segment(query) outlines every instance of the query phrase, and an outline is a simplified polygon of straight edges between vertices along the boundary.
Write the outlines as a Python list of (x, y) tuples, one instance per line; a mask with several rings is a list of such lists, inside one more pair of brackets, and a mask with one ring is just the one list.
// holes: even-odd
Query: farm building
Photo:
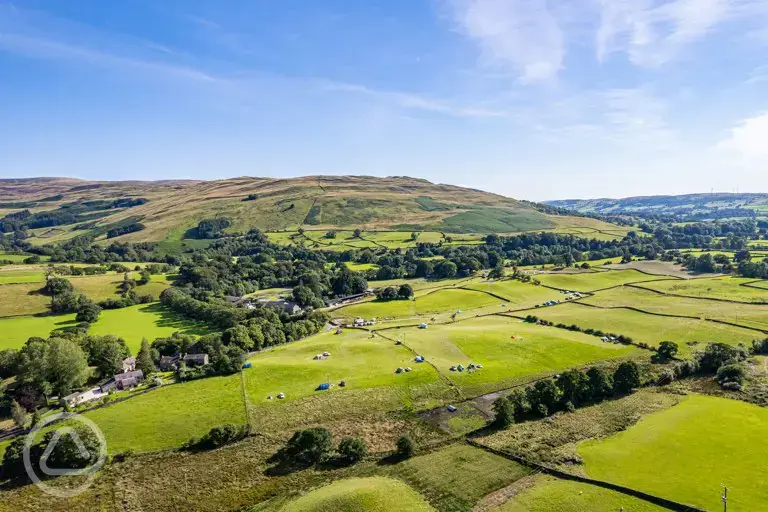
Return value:
[(125, 359), (124, 359), (122, 363), (123, 373), (133, 371), (136, 369), (136, 358), (134, 357), (129, 357)]
[(73, 393), (62, 398), (60, 402), (62, 406), (67, 406), (71, 407), (98, 399), (106, 395), (101, 388), (97, 387), (86, 391)]
[(356, 327), (367, 326), (371, 326), (375, 325), (376, 319), (374, 318), (370, 320), (367, 320), (360, 317), (359, 317), (354, 320), (352, 325)]
[(159, 367), (161, 371), (174, 371), (177, 369), (180, 358), (178, 354), (171, 356), (162, 356), (159, 362)]
[(269, 307), (279, 309), (291, 315), (301, 313), (303, 310), (299, 304), (295, 302), (283, 300), (279, 300), (275, 301), (267, 301), (261, 302), (263, 307)]
[(189, 366), (203, 366), (209, 364), (209, 358), (208, 354), (186, 354), (183, 359), (184, 363)]

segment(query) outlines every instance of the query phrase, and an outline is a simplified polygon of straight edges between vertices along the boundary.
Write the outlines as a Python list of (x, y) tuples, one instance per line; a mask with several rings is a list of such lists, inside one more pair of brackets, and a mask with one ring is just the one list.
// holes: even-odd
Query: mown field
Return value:
[(726, 300), (749, 303), (768, 303), (768, 291), (752, 286), (743, 286), (747, 284), (754, 283), (755, 279), (731, 277), (693, 279), (684, 281), (664, 281), (642, 284), (643, 287), (670, 294), (701, 298), (709, 298)]
[(634, 426), (607, 439), (589, 441), (580, 446), (578, 451), (584, 461), (585, 471), (591, 476), (711, 510), (719, 510), (722, 485), (728, 485), (729, 509), (742, 511), (763, 509), (768, 500), (768, 477), (763, 470), (765, 454), (768, 447), (768, 409), (738, 401), (699, 395), (686, 396), (677, 406), (647, 416)]
[[(762, 338), (761, 333), (753, 330), (701, 320), (660, 316), (623, 309), (603, 309), (574, 304), (564, 304), (556, 306), (526, 312), (555, 323), (574, 324), (584, 329), (590, 328), (618, 335), (630, 336), (635, 342), (643, 342), (655, 347), (662, 341), (674, 341), (680, 345), (681, 350), (685, 351), (687, 343), (722, 342), (732, 344), (744, 343), (750, 345), (753, 339)], [(673, 309), (670, 313), (675, 314)]]
[(655, 276), (642, 273), (635, 270), (615, 270), (617, 271), (570, 273), (572, 274), (562, 273), (538, 274), (534, 277), (539, 280), (543, 285), (563, 290), (585, 292), (590, 292), (630, 283), (653, 281), (666, 278), (659, 276)]

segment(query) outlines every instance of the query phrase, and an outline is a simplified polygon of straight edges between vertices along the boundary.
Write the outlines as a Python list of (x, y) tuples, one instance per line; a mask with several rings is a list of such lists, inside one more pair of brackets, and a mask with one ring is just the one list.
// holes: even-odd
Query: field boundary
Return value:
[(708, 512), (703, 509), (677, 502), (641, 491), (604, 481), (576, 475), (569, 473), (547, 466), (531, 462), (526, 459), (501, 450), (495, 449), (467, 438), (466, 443), (474, 447), (507, 459), (532, 469), (538, 472), (550, 475), (560, 479), (578, 482), (599, 487), (617, 492), (640, 499), (676, 512)]
[[(625, 286), (635, 287), (636, 288), (654, 292), (663, 295), (673, 297), (687, 298), (701, 300), (709, 300), (734, 304), (749, 305), (768, 305), (768, 301), (748, 302), (712, 297), (700, 297), (681, 294), (669, 293), (644, 287), (640, 285), (650, 281), (643, 281), (645, 282), (631, 283), (627, 283)], [(737, 286), (744, 286), (749, 283), (742, 283)], [(752, 288), (766, 290), (762, 288), (753, 286)], [(656, 280), (651, 282), (657, 282)]]

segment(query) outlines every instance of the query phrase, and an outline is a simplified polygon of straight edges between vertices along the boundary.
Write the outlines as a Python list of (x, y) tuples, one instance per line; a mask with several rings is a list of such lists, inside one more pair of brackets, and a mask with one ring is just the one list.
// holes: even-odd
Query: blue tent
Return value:
[(248, 362), (243, 365), (243, 368), (252, 368), (252, 363)]
[(321, 383), (317, 388), (317, 390), (328, 390), (330, 387), (329, 383)]

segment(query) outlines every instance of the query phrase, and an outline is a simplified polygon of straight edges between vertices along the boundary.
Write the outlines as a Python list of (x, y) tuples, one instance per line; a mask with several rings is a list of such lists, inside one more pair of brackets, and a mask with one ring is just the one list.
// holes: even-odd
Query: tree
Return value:
[(76, 321), (81, 322), (90, 323), (95, 323), (98, 319), (102, 310), (99, 306), (92, 302), (87, 302), (82, 304), (78, 307), (76, 317)]
[[(61, 435), (48, 456), (48, 466), (60, 469), (82, 469), (93, 465), (98, 460), (101, 448), (100, 440), (90, 428), (82, 426), (75, 429), (67, 435)], [(40, 450), (44, 452), (57, 431), (47, 432), (40, 444)], [(75, 435), (79, 439), (80, 443), (75, 442)], [(84, 453), (81, 448), (85, 448)]]
[(91, 362), (97, 369), (102, 378), (108, 377), (122, 372), (123, 368), (123, 360), (130, 355), (125, 345), (120, 343), (114, 339), (109, 339), (99, 344), (96, 352), (93, 356)]
[(410, 240), (412, 241), (416, 241), (419, 238), (420, 234), (419, 232), (412, 232), (410, 236)]
[(379, 300), (392, 300), (398, 297), (398, 291), (393, 287), (386, 287), (384, 288), (380, 288), (376, 290), (376, 295)]
[(592, 367), (587, 372), (589, 391), (591, 399), (595, 401), (599, 401), (604, 399), (611, 395), (613, 388), (613, 379), (611, 375), (602, 368), (596, 367)]
[(715, 373), (722, 366), (737, 363), (746, 359), (747, 355), (744, 349), (721, 343), (709, 343), (699, 359), (701, 370), (710, 373)]
[(296, 462), (307, 464), (314, 464), (320, 461), (332, 451), (332, 437), (330, 433), (327, 429), (320, 427), (316, 427), (295, 432), (285, 447), (285, 452), (290, 458)]
[(140, 277), (138, 281), (137, 282), (138, 285), (144, 285), (148, 284), (151, 280), (151, 275), (149, 271), (145, 268), (140, 271)]
[(408, 299), (414, 296), (414, 291), (411, 285), (406, 283), (401, 285), (398, 290), (397, 294), (400, 299)]
[(324, 238), (329, 239), (334, 239), (338, 236), (337, 235), (336, 231), (330, 230), (332, 231), (328, 231), (324, 236)]
[(142, 371), (145, 376), (156, 371), (156, 367), (153, 361), (149, 343), (147, 339), (143, 337), (141, 347), (136, 358), (136, 369)]
[(657, 352), (658, 357), (665, 360), (669, 360), (674, 358), (678, 352), (678, 346), (675, 342), (667, 341), (662, 341), (659, 345)]
[(71, 293), (74, 289), (74, 288), (70, 281), (64, 278), (58, 277), (50, 277), (46, 282), (44, 289), (45, 293), (52, 296), (61, 295), (65, 293)]
[(546, 411), (543, 415), (556, 411), (560, 400), (560, 390), (552, 379), (547, 379), (536, 382), (532, 387), (527, 388), (526, 392), (528, 401), (532, 409), (540, 411)]
[(236, 325), (236, 326), (226, 330), (222, 336), (222, 340), (225, 345), (231, 345), (236, 346), (246, 351), (250, 351), (253, 347), (253, 342), (250, 337), (248, 330), (244, 325)]
[(489, 272), (488, 277), (491, 279), (500, 279), (504, 278), (505, 274), (505, 270), (503, 266), (503, 265), (500, 264), (495, 267)]
[(11, 416), (14, 423), (17, 428), (22, 428), (26, 425), (28, 418), (27, 412), (16, 400), (12, 400), (11, 405)]
[(338, 450), (340, 457), (346, 462), (350, 464), (357, 463), (365, 457), (367, 453), (367, 446), (364, 439), (347, 437), (341, 440)]
[(614, 373), (614, 389), (617, 393), (624, 394), (630, 393), (632, 390), (641, 386), (640, 367), (633, 361), (627, 361), (620, 364)]
[(751, 253), (747, 250), (741, 250), (737, 252), (736, 252), (734, 256), (734, 261), (738, 263), (742, 262), (743, 261), (750, 261), (752, 258)]
[(69, 340), (55, 338), (47, 342), (50, 348), (47, 359), (47, 378), (51, 385), (52, 391), (60, 396), (64, 396), (70, 393), (73, 388), (83, 385), (87, 379), (90, 372), (85, 355), (78, 345)]
[(502, 396), (495, 400), (493, 404), (494, 415), (494, 426), (501, 429), (505, 429), (515, 423), (515, 407), (506, 397)]
[(362, 233), (362, 230), (358, 228), (356, 228), (353, 232), (353, 238), (360, 238)]
[(16, 480), (25, 479), (27, 475), (23, 460), (23, 452), (26, 440), (25, 436), (18, 436), (11, 441), (4, 453), (0, 474), (3, 479)]
[(428, 278), (433, 274), (434, 266), (432, 262), (433, 261), (420, 259), (416, 265), (415, 273), (415, 277), (424, 278)]
[(452, 278), (456, 276), (458, 270), (456, 265), (454, 262), (447, 260), (442, 260), (437, 262), (434, 267), (434, 276), (439, 279), (443, 279)]
[(570, 402), (575, 405), (578, 405), (589, 400), (590, 396), (589, 378), (585, 373), (577, 369), (564, 372), (557, 378), (556, 382), (561, 394), (561, 401), (564, 403)]
[(11, 349), (4, 350), (0, 350), (0, 379), (8, 378), (16, 374), (19, 356), (17, 350)]
[(403, 459), (407, 459), (412, 457), (414, 455), (416, 447), (412, 439), (406, 436), (401, 436), (396, 443), (396, 452), (397, 456)]

